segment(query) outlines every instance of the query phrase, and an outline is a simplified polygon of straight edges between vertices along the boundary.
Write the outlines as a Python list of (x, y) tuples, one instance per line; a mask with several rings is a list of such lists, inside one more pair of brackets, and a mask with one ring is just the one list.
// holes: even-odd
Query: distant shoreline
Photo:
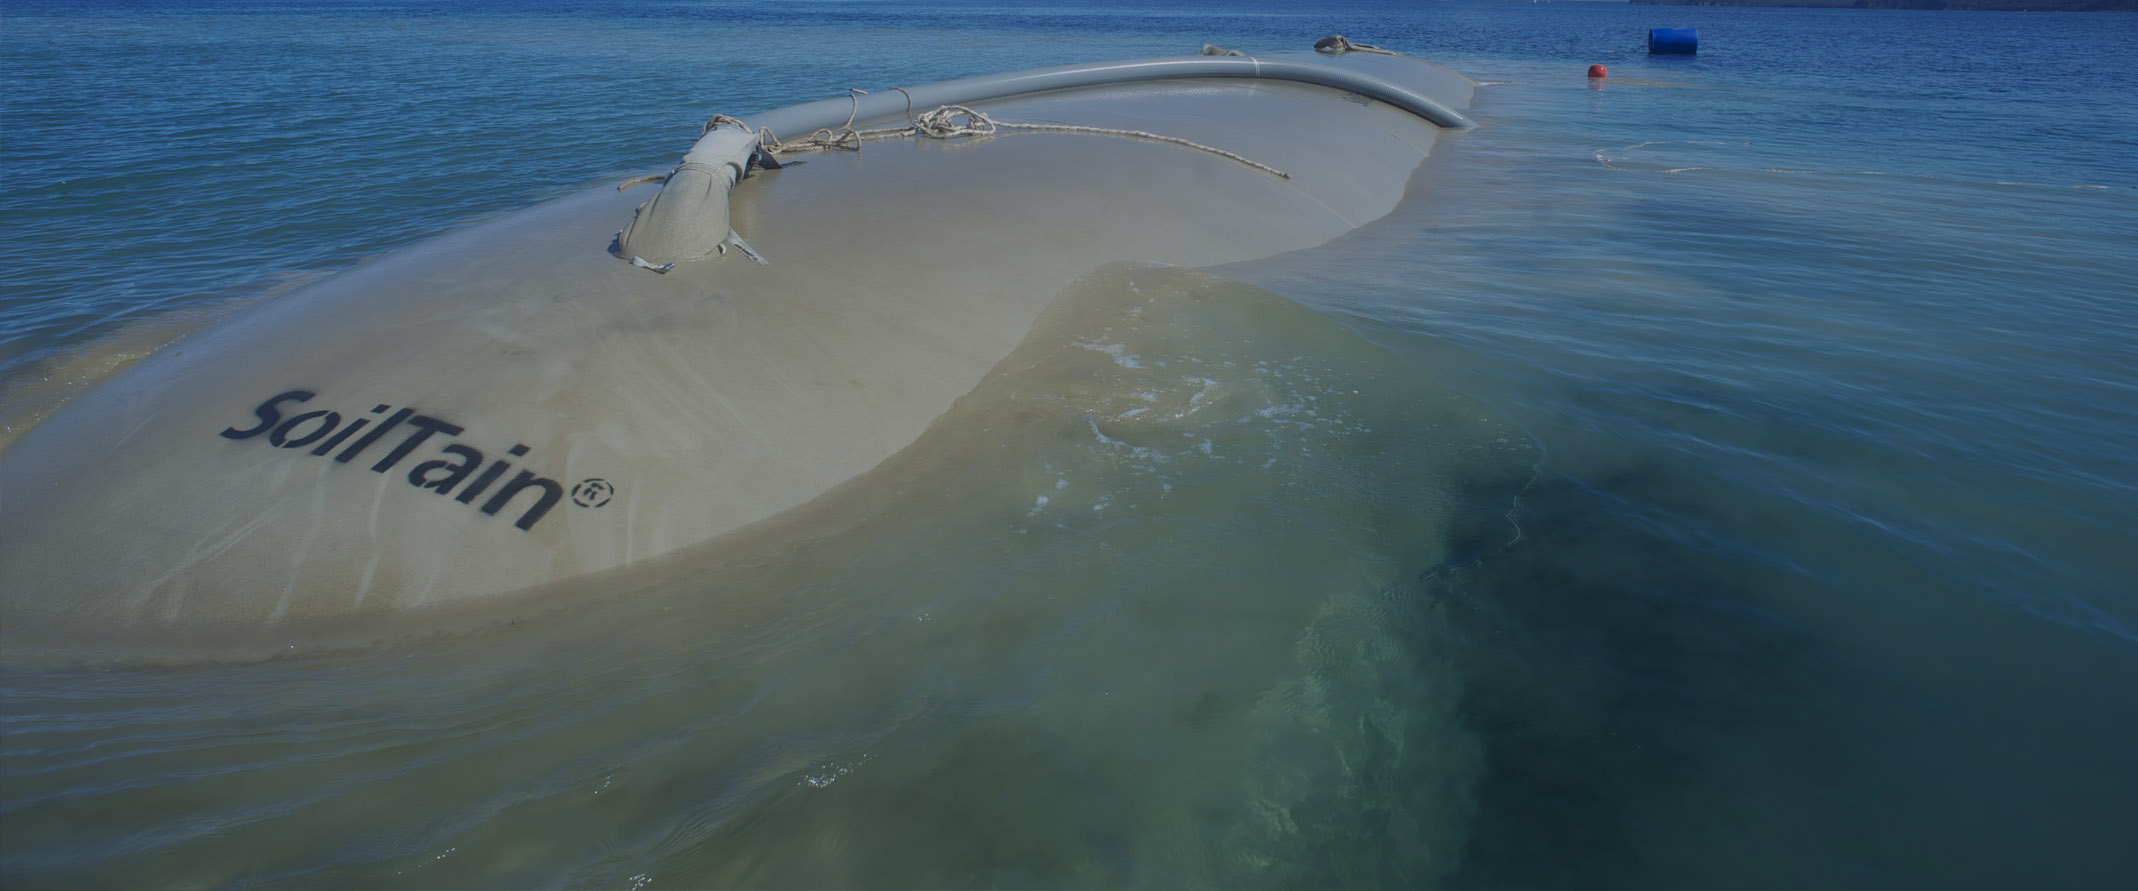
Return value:
[(2110, 11), (2138, 11), (2138, 0), (1627, 0), (1632, 5), (1771, 7), (1864, 9), (1958, 10), (1984, 11), (2056, 11), (2079, 12)]

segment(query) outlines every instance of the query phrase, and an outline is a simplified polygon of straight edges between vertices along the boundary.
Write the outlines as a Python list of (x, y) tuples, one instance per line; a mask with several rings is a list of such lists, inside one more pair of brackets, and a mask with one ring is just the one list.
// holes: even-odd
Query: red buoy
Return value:
[(1599, 64), (1594, 64), (1589, 67), (1587, 75), (1590, 78), (1603, 78), (1607, 77), (1607, 70), (1606, 66)]

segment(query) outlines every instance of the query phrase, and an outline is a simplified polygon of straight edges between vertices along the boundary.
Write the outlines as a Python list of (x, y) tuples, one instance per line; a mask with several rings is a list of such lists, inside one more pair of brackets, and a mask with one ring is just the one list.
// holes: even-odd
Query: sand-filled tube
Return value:
[[(723, 190), (726, 216), (772, 263), (688, 262), (656, 275), (610, 256), (611, 237), (641, 195), (602, 188), (420, 244), (209, 326), (80, 395), (7, 447), (0, 474), (0, 641), (7, 883), (33, 887), (272, 884), (408, 887), (1298, 886), (1425, 886), (1448, 875), (1465, 843), (1483, 756), (1464, 723), (1429, 578), (1461, 558), (1451, 541), (1518, 534), (1505, 517), (1536, 461), (1526, 437), (1326, 314), (1186, 267), (1292, 256), (1389, 214), (1443, 130), (1397, 106), (1308, 83), (1200, 79), (1091, 86), (987, 101), (990, 114), (1166, 132), (1284, 168), (1290, 178), (1148, 140), (1033, 134), (948, 142), (890, 141), (753, 174)], [(735, 167), (707, 161), (701, 186), (726, 184)]]
[[(1288, 170), (1284, 179), (1227, 158), (1149, 140), (1037, 133), (956, 142), (892, 140), (752, 175), (722, 190), (741, 161), (716, 156), (689, 170), (707, 240), (740, 222), (769, 263), (683, 263), (660, 276), (618, 261), (608, 249), (639, 195), (602, 188), (421, 244), (276, 299), (199, 332), (83, 393), (9, 445), (0, 469), (0, 634), (9, 643), (123, 638), (304, 641), (406, 616), (419, 627), (452, 610), (501, 610), (581, 578), (638, 567), (798, 509), (907, 448), (1026, 338), (1048, 301), (1103, 263), (1152, 262), (1191, 267), (1267, 257), (1324, 243), (1390, 212), (1443, 128), (1390, 103), (1290, 81), (1189, 78), (1054, 90), (985, 102), (993, 115), (1163, 132)], [(1468, 81), (1417, 60), (1352, 55), (1326, 64), (1371, 67), (1458, 105), (1469, 99)]]

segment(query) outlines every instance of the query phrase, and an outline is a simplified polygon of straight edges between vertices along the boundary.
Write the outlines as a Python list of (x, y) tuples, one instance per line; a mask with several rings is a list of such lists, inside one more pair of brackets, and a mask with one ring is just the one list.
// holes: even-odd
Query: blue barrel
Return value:
[(1662, 28), (1649, 31), (1648, 50), (1649, 54), (1697, 54), (1697, 28)]

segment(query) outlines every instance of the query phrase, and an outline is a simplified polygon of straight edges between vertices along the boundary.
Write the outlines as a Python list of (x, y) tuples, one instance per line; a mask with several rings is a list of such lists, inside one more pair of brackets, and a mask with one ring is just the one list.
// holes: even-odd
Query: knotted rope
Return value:
[[(1045, 132), (1115, 136), (1148, 140), (1181, 146), (1216, 155), (1283, 179), (1289, 179), (1289, 173), (1228, 151), (1184, 139), (1145, 131), (1060, 124), (1009, 123), (995, 120), (986, 114), (963, 105), (946, 105), (914, 115), (908, 107), (910, 126), (856, 131), (852, 127), (853, 113), (840, 129), (822, 128), (806, 139), (789, 142), (780, 140), (769, 130), (759, 130), (760, 148), (767, 153), (776, 154), (831, 149), (858, 151), (863, 143), (888, 139), (911, 137), (942, 139), (991, 136), (1004, 131)], [(743, 124), (740, 120), (717, 114), (707, 125), (707, 131), (721, 123)]]
[[(759, 129), (760, 148), (767, 153), (775, 153), (824, 149), (841, 149), (858, 151), (863, 143), (903, 135), (907, 128), (894, 128), (857, 131), (851, 126), (858, 112), (858, 97), (869, 92), (856, 88), (849, 88), (850, 99), (853, 103), (848, 119), (837, 128), (820, 128), (804, 139), (785, 143), (768, 129)], [(721, 124), (733, 124), (748, 130), (750, 126), (739, 119), (723, 114), (715, 114), (701, 129), (701, 137)]]

